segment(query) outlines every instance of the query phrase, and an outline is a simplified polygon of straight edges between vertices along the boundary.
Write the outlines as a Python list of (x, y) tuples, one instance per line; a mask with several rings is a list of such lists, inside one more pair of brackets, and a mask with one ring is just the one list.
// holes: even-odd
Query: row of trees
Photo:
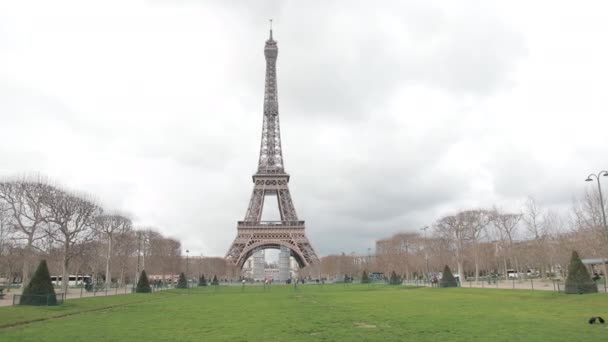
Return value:
[(440, 218), (430, 227), (428, 236), (421, 231), (414, 231), (399, 233), (387, 239), (376, 241), (376, 255), (333, 255), (322, 258), (320, 263), (303, 269), (303, 275), (315, 277), (340, 277), (344, 274), (361, 275), (363, 270), (381, 272), (387, 275), (394, 271), (407, 278), (423, 277), (429, 272), (439, 272), (447, 265), (453, 265), (462, 279), (468, 276), (477, 279), (482, 275), (499, 274), (507, 278), (509, 272), (526, 273), (530, 271), (544, 277), (560, 274), (566, 275), (571, 252), (576, 249), (584, 257), (608, 257), (608, 245), (601, 219), (601, 208), (597, 192), (587, 192), (582, 199), (574, 202), (571, 210), (560, 212), (543, 208), (534, 198), (528, 198), (519, 211), (507, 211), (496, 207), (465, 210)]
[[(19, 281), (24, 285), (28, 284), (33, 265), (37, 264), (40, 259), (48, 260), (50, 270), (55, 274), (60, 273), (64, 279), (69, 279), (69, 274), (95, 274), (109, 286), (114, 278), (117, 282), (124, 283), (128, 279), (137, 279), (135, 272), (145, 269), (147, 262), (150, 270), (162, 274), (173, 274), (181, 269), (181, 246), (179, 241), (163, 236), (152, 228), (135, 228), (128, 216), (104, 210), (92, 197), (65, 190), (42, 180), (17, 179), (0, 181), (0, 275), (8, 281)], [(63, 281), (62, 292), (67, 291), (68, 281)]]

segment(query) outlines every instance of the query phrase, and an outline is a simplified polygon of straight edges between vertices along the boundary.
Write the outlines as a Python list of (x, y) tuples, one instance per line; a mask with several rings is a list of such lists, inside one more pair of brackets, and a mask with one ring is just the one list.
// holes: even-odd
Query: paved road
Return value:
[[(532, 280), (501, 280), (496, 283), (489, 283), (486, 281), (468, 281), (461, 285), (463, 287), (505, 289), (537, 290), (555, 291), (559, 291), (563, 292), (565, 285), (563, 281), (559, 282), (555, 282), (548, 280), (530, 279)], [(405, 285), (431, 286), (429, 284), (418, 283), (409, 281)], [(608, 292), (604, 285), (605, 284), (598, 284), (598, 292)]]
[[(70, 299), (88, 297), (100, 296), (121, 295), (131, 293), (131, 286), (127, 287), (115, 288), (110, 289), (106, 292), (105, 290), (92, 292), (88, 292), (84, 290), (78, 289), (69, 289), (68, 294), (66, 299)], [(6, 294), (3, 299), (0, 300), (0, 306), (8, 306), (12, 305), (14, 295), (19, 295), (22, 293), (22, 289), (12, 289), (7, 293), (5, 289)]]

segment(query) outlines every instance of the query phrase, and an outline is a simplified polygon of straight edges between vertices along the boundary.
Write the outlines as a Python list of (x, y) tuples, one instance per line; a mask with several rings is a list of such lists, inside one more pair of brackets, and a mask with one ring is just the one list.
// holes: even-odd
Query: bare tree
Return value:
[(17, 239), (25, 240), (25, 248), (23, 257), (22, 286), (26, 286), (29, 281), (31, 271), (30, 267), (33, 255), (35, 242), (44, 237), (43, 228), (46, 222), (45, 219), (46, 213), (42, 204), (42, 199), (50, 193), (54, 188), (50, 185), (39, 182), (17, 181), (9, 181), (0, 183), (0, 200), (4, 201), (12, 216), (11, 224), (14, 231), (18, 234)]
[(9, 211), (10, 209), (8, 205), (4, 202), (0, 202), (0, 258), (4, 257), (5, 251), (5, 246), (10, 235), (9, 224), (11, 223), (11, 219)]
[[(426, 253), (428, 253), (428, 246), (425, 245), (425, 241), (421, 234), (417, 232), (404, 232), (395, 234), (389, 238), (376, 241), (376, 264), (377, 268), (387, 274), (394, 271), (408, 279), (413, 278), (414, 274), (418, 276), (424, 274), (426, 269), (425, 258), (425, 248), (427, 248)], [(351, 255), (350, 265), (359, 265), (356, 255)], [(354, 269), (347, 274), (360, 273), (362, 270), (356, 267), (350, 268)]]
[(179, 269), (179, 261), (181, 257), (181, 243), (175, 239), (169, 238), (164, 238), (160, 239), (157, 239), (158, 250), (157, 252), (159, 261), (158, 262), (163, 281), (165, 280), (165, 275), (169, 274), (173, 275), (175, 271)]
[[(6, 276), (9, 283), (10, 284), (22, 277), (22, 273), (17, 270), (24, 268), (22, 266), (24, 258), (24, 248), (16, 245), (13, 240), (9, 240), (5, 242), (4, 249), (5, 254), (0, 259), (0, 264), (5, 271)], [(10, 287), (8, 289), (10, 292)]]
[(44, 197), (44, 203), (49, 212), (48, 221), (51, 225), (48, 233), (63, 247), (62, 282), (62, 289), (63, 293), (67, 293), (69, 281), (69, 267), (70, 261), (73, 256), (73, 249), (76, 244), (84, 242), (92, 238), (94, 221), (97, 215), (101, 214), (101, 208), (92, 201), (88, 199), (64, 192), (64, 191), (56, 189)]
[(12, 270), (12, 263), (8, 262), (7, 258), (9, 251), (13, 252), (12, 251), (14, 245), (14, 241), (11, 236), (11, 228), (10, 230), (11, 216), (9, 210), (10, 210), (9, 206), (4, 202), (0, 201), (0, 261), (2, 261), (0, 264), (0, 276), (4, 275), (9, 281), (11, 276)]
[[(146, 269), (146, 257), (152, 255), (153, 251), (153, 241), (156, 239), (161, 239), (162, 235), (155, 230), (157, 229), (150, 227), (146, 227), (138, 230), (138, 237), (140, 241), (141, 265), (141, 269)], [(146, 272), (149, 274), (151, 272)]]
[(471, 231), (465, 220), (465, 216), (458, 214), (454, 215), (446, 216), (437, 221), (434, 227), (435, 233), (448, 241), (453, 247), (455, 254), (459, 276), (461, 281), (464, 281), (464, 270), (465, 248), (471, 239)]
[(116, 214), (112, 215), (106, 214), (104, 215), (100, 215), (95, 218), (95, 230), (104, 236), (107, 241), (107, 249), (105, 273), (105, 284), (106, 288), (111, 287), (111, 277), (110, 266), (112, 255), (112, 248), (115, 235), (123, 233), (131, 229), (132, 224), (130, 219), (124, 216)]
[[(115, 249), (116, 260), (115, 264), (119, 264), (118, 265), (120, 269), (119, 278), (119, 283), (124, 285), (125, 281), (125, 273), (129, 267), (129, 261), (134, 259), (134, 257), (137, 251), (137, 233), (130, 229), (116, 235), (116, 241), (114, 249)], [(135, 265), (134, 261), (132, 265)]]
[(492, 221), (493, 216), (490, 211), (482, 209), (477, 209), (475, 210), (467, 210), (459, 213), (458, 215), (461, 216), (466, 228), (469, 232), (470, 240), (472, 244), (475, 273), (475, 281), (478, 281), (480, 268), (479, 266), (480, 262), (480, 242), (485, 236), (486, 232), (486, 228)]
[[(596, 228), (600, 230), (603, 228), (602, 215), (602, 209), (600, 202), (599, 192), (595, 190), (586, 190), (582, 199), (573, 201), (573, 212), (576, 226), (581, 227)], [(601, 203), (605, 206), (606, 199), (604, 198), (604, 203)]]
[(522, 215), (522, 219), (525, 225), (527, 231), (534, 243), (534, 249), (532, 255), (532, 259), (536, 261), (536, 267), (540, 272), (542, 278), (546, 277), (548, 260), (547, 246), (548, 230), (546, 218), (546, 213), (543, 208), (539, 205), (533, 197), (528, 197), (524, 205)]
[(508, 279), (506, 260), (507, 255), (514, 263), (516, 272), (520, 272), (519, 267), (518, 259), (514, 254), (514, 243), (519, 223), (522, 217), (522, 213), (506, 213), (494, 207), (493, 214), (493, 223), (500, 237), (506, 252), (504, 256), (503, 256), (505, 272), (505, 278)]

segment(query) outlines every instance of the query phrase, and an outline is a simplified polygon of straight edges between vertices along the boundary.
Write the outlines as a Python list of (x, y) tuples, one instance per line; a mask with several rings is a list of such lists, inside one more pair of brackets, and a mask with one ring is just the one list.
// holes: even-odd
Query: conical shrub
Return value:
[(211, 285), (219, 285), (219, 282), (216, 276), (214, 275), (213, 279), (212, 280)]
[(178, 282), (176, 288), (179, 288), (184, 289), (188, 287), (187, 281), (184, 273), (182, 271), (179, 275)]
[(204, 275), (200, 275), (202, 276), (199, 278), (198, 286), (207, 286), (207, 282)]
[(390, 276), (389, 283), (391, 285), (397, 285), (401, 284), (401, 278), (397, 276), (396, 272), (394, 271), (392, 271)]
[(573, 250), (572, 254), (571, 259), (568, 270), (568, 276), (566, 280), (566, 284), (565, 293), (570, 294), (577, 294), (596, 293), (598, 292), (596, 283), (592, 280), (590, 275), (587, 269), (582, 262), (577, 252)]
[(38, 266), (30, 282), (24, 290), (20, 299), (20, 305), (57, 305), (57, 300), (48, 269), (46, 261), (42, 260)]
[(440, 288), (441, 287), (458, 287), (458, 283), (454, 276), (453, 275), (449, 267), (446, 264), (443, 273), (442, 278), (439, 283)]
[(147, 275), (144, 269), (142, 271), (139, 278), (136, 289), (136, 293), (150, 293), (152, 292)]
[(367, 270), (364, 270), (361, 277), (361, 283), (368, 284), (366, 283), (370, 283), (370, 280), (368, 275), (366, 271)]

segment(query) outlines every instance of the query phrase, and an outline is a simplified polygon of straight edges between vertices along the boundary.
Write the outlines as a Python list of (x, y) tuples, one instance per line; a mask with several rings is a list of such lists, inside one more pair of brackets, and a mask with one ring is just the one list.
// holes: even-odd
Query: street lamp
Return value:
[(604, 203), (602, 195), (600, 177), (603, 176), (608, 176), (608, 171), (603, 170), (605, 171), (601, 171), (597, 174), (590, 174), (585, 181), (589, 182), (593, 180), (592, 176), (596, 179), (598, 186), (599, 197), (600, 205), (602, 213), (603, 223), (605, 231), (606, 232), (608, 238), (608, 226), (606, 220), (606, 216), (604, 207)]
[[(607, 241), (608, 243), (608, 226), (606, 222), (606, 216), (604, 207), (604, 203), (602, 195), (600, 178), (603, 174), (603, 176), (608, 176), (608, 171), (603, 170), (596, 174), (590, 174), (585, 181), (589, 182), (592, 181), (594, 176), (598, 184), (598, 188), (600, 205), (602, 213), (603, 223)], [(608, 270), (606, 266), (606, 261), (604, 258), (603, 263), (604, 275), (604, 286), (606, 291), (606, 281), (608, 274)]]
[(186, 250), (187, 257), (186, 258), (186, 272), (187, 288), (189, 288), (189, 270), (188, 272), (189, 264), (189, 250)]
[(426, 272), (426, 277), (428, 281), (429, 274), (428, 255), (428, 245), (426, 232), (429, 227), (430, 226), (426, 226), (422, 228), (419, 229), (423, 231), (424, 231), (424, 241), (425, 249), (424, 247), (425, 253)]

